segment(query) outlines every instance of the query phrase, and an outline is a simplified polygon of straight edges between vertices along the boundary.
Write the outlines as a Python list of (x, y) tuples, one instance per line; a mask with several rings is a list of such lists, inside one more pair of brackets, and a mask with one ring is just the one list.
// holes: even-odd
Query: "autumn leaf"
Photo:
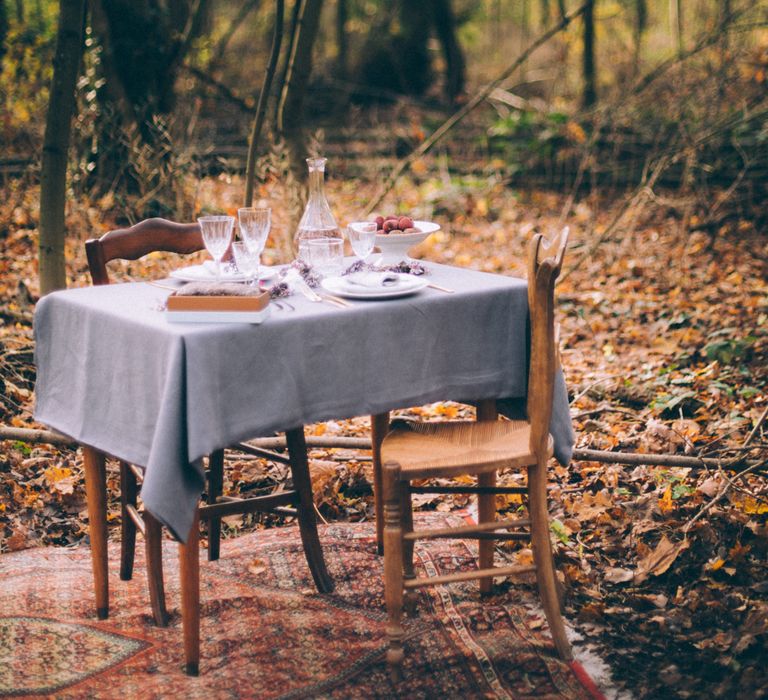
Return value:
[(686, 538), (677, 543), (673, 543), (666, 536), (662, 536), (662, 538), (656, 547), (641, 560), (638, 564), (634, 579), (634, 583), (638, 584), (647, 579), (649, 575), (658, 576), (666, 572), (674, 562), (678, 555), (689, 547), (689, 543)]
[(745, 513), (752, 515), (760, 515), (768, 513), (768, 502), (764, 499), (759, 499), (750, 494), (737, 494), (729, 494), (729, 499), (731, 503)]
[(63, 494), (71, 494), (74, 490), (74, 479), (72, 470), (64, 467), (53, 466), (45, 470), (44, 474), (46, 481), (58, 491)]
[(674, 508), (673, 497), (673, 491), (671, 483), (665, 489), (662, 497), (658, 501), (658, 505), (662, 513), (667, 513)]

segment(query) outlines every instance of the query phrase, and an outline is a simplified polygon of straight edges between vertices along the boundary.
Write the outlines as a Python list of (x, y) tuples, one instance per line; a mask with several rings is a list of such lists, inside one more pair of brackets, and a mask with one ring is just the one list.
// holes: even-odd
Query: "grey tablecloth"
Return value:
[[(527, 288), (524, 280), (431, 264), (430, 280), (457, 290), (454, 295), (428, 288), (413, 296), (398, 299), (356, 302), (353, 310), (292, 296), (295, 311), (274, 309), (264, 324), (168, 324), (161, 306), (169, 292), (143, 283), (72, 289), (47, 295), (38, 303), (35, 316), (37, 378), (35, 418), (86, 445), (146, 468), (142, 496), (146, 507), (180, 539), (186, 538), (204, 482), (200, 458), (234, 442), (322, 420), (375, 413), (439, 400), (522, 397), (526, 389), (527, 345), (526, 340)], [(558, 460), (569, 462), (573, 440), (564, 378), (559, 375), (554, 402), (552, 428)]]

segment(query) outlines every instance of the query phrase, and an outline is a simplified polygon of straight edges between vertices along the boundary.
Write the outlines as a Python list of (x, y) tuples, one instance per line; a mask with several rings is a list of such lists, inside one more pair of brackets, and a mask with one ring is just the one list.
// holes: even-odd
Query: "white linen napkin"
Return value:
[(348, 275), (344, 278), (348, 284), (372, 289), (389, 288), (396, 286), (402, 281), (398, 274), (389, 272), (357, 272)]

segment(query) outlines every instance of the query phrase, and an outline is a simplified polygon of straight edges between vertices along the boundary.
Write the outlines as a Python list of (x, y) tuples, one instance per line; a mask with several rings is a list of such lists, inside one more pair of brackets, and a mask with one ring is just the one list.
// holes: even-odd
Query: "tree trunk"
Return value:
[(634, 36), (634, 64), (633, 68), (636, 76), (639, 72), (643, 37), (647, 27), (648, 15), (647, 0), (635, 0), (635, 7), (636, 11), (635, 15)]
[(41, 295), (66, 287), (65, 251), (65, 212), (67, 161), (72, 117), (76, 108), (75, 92), (83, 45), (83, 30), (85, 10), (85, 0), (60, 0), (60, 13), (54, 65), (54, 71), (47, 114), (41, 169), (40, 225), (39, 236), (39, 274)]
[(722, 36), (722, 41), (721, 45), (723, 53), (723, 57), (725, 60), (725, 55), (729, 49), (730, 38), (729, 35), (732, 18), (732, 9), (731, 0), (722, 0), (721, 8), (720, 21)]
[(281, 99), (286, 82), (288, 69), (298, 33), (299, 21), (302, 5), (302, 0), (294, 0), (288, 32), (288, 44), (285, 51), (278, 78), (275, 86), (277, 98), (275, 104), (273, 123), (277, 126), (279, 122)]
[(336, 36), (338, 53), (337, 56), (337, 76), (339, 80), (346, 81), (348, 78), (348, 39), (346, 29), (348, 14), (347, 0), (337, 0), (336, 27)]
[(19, 25), (23, 24), (25, 19), (24, 6), (24, 0), (16, 0), (15, 7), (16, 5), (16, 18)]
[(683, 29), (683, 19), (682, 0), (670, 0), (670, 21), (676, 39), (678, 56), (682, 56), (684, 52)]
[(594, 9), (596, 0), (588, 0), (583, 17), (583, 25), (584, 29), (583, 38), (583, 105), (586, 109), (591, 107), (597, 102), (596, 78), (595, 55), (595, 36)]
[(0, 71), (2, 68), (2, 60), (7, 50), (7, 46), (6, 44), (9, 27), (8, 12), (5, 0), (0, 0)]
[(280, 102), (278, 118), (278, 130), (285, 140), (289, 153), (291, 170), (298, 181), (306, 180), (306, 168), (305, 159), (307, 155), (304, 141), (303, 120), (303, 102), (312, 68), (312, 53), (319, 26), (319, 22), (322, 0), (304, 0), (299, 18), (296, 39), (289, 62)]
[(270, 56), (258, 100), (257, 107), (249, 142), (246, 171), (246, 188), (244, 206), (248, 207), (252, 206), (256, 162), (258, 151), (258, 144), (263, 125), (266, 109), (279, 56), (282, 39), (284, 8), (284, 0), (276, 0), (275, 5), (274, 31)]
[(549, 25), (550, 21), (550, 4), (549, 0), (540, 0), (540, 25), (543, 30), (547, 29)]
[(432, 10), (432, 18), (436, 33), (441, 45), (446, 67), (445, 86), (446, 96), (451, 104), (455, 104), (458, 97), (463, 93), (465, 82), (465, 66), (464, 57), (456, 35), (455, 19), (452, 10), (450, 0), (431, 0)]

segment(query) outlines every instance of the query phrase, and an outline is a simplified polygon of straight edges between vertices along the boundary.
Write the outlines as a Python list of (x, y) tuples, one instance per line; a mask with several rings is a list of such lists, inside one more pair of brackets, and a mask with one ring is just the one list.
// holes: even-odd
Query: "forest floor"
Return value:
[[(575, 461), (567, 468), (552, 464), (552, 517), (558, 567), (565, 578), (568, 622), (611, 667), (614, 686), (638, 698), (760, 698), (768, 695), (768, 480), (768, 239), (743, 220), (713, 236), (695, 231), (659, 208), (637, 211), (632, 223), (592, 248), (610, 221), (618, 203), (589, 200), (578, 202), (566, 216), (573, 234), (558, 292), (563, 360), (579, 448), (720, 458), (720, 466), (668, 468)], [(491, 181), (457, 184), (443, 180), (400, 183), (390, 209), (432, 217), (444, 226), (418, 250), (425, 259), (524, 277), (526, 244), (534, 231), (548, 232), (558, 226), (564, 195), (516, 192)], [(87, 537), (81, 457), (73, 450), (19, 441), (0, 441), (0, 552), (36, 546), (69, 546)], [(4, 253), (0, 262), (0, 424), (41, 428), (33, 422), (34, 380), (32, 317), (36, 295), (36, 192), (31, 190), (6, 200), (8, 228), (0, 233)], [(364, 454), (348, 450), (313, 450), (312, 477), (319, 510), (327, 520), (371, 518), (371, 471)], [(69, 213), (68, 274), (72, 286), (89, 284), (82, 241), (109, 229), (101, 204), (73, 206)], [(369, 183), (329, 181), (328, 197), (341, 223), (356, 219), (376, 188)], [(266, 484), (282, 477), (278, 466), (256, 459), (233, 459), (226, 474), (234, 491), (254, 482)], [(241, 181), (224, 176), (205, 182), (200, 197), (220, 210), (234, 209), (242, 189)], [(121, 267), (119, 279), (161, 278), (171, 263), (160, 255)], [(367, 420), (358, 418), (307, 427), (310, 434), (362, 436), (368, 432)], [(426, 418), (456, 417), (468, 409), (454, 403), (440, 403), (409, 410)], [(278, 203), (284, 195), (277, 185), (265, 185), (259, 193), (275, 206), (274, 239), (286, 234)], [(237, 516), (227, 520), (227, 535), (275, 522)], [(423, 499), (419, 507), (448, 510), (468, 505), (460, 498)], [(513, 544), (500, 549), (512, 561), (530, 561), (531, 551)], [(521, 504), (513, 495), (498, 505), (515, 511)], [(116, 526), (118, 507), (110, 501), (110, 519)]]

